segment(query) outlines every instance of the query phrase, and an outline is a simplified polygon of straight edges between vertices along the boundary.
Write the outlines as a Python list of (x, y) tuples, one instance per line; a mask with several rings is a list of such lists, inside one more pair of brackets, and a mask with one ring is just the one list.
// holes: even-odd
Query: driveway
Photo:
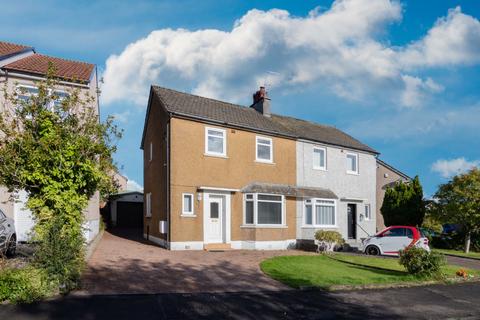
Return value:
[(259, 263), (266, 258), (282, 255), (309, 254), (302, 251), (256, 251), (236, 250), (221, 252), (189, 251), (169, 251), (144, 240), (140, 235), (124, 231), (105, 232), (103, 237), (88, 263), (88, 267), (82, 279), (82, 289), (75, 294), (122, 294), (145, 293), (189, 293), (212, 292), (243, 292), (289, 290), (288, 287), (264, 275), (259, 267)]

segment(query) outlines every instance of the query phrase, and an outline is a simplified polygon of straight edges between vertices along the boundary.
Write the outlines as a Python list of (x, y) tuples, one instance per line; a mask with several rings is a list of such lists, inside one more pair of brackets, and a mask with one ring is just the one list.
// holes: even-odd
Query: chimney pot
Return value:
[(251, 107), (255, 109), (258, 112), (264, 115), (265, 116), (269, 117), (271, 116), (270, 107), (270, 100), (268, 97), (266, 90), (264, 86), (261, 86), (259, 90), (253, 95), (253, 103)]

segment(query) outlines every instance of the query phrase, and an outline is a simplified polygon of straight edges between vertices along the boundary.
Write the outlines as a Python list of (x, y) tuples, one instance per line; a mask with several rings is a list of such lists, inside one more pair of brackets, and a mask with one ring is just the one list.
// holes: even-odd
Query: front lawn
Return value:
[(467, 254), (464, 252), (459, 250), (447, 249), (433, 249), (433, 251), (434, 251), (445, 254), (474, 259), (476, 259), (480, 260), (480, 252), (471, 252)]
[[(325, 255), (309, 256), (282, 256), (264, 260), (260, 265), (262, 271), (271, 277), (294, 288), (305, 287), (317, 287), (325, 289), (329, 289), (333, 286), (357, 286), (389, 284), (411, 282), (421, 282), (425, 280), (406, 273), (396, 259), (349, 255), (335, 254), (331, 258)], [(455, 277), (455, 273), (461, 267), (451, 266), (445, 266), (442, 271), (449, 277)], [(480, 270), (468, 271), (477, 277), (480, 276)]]

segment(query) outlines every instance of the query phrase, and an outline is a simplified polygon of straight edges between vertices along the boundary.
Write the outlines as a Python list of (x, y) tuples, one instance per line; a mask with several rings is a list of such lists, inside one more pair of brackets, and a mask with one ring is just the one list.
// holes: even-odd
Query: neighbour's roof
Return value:
[(152, 86), (153, 91), (161, 101), (168, 112), (174, 115), (197, 119), (201, 121), (217, 122), (221, 125), (230, 125), (261, 132), (293, 138), (300, 138), (364, 151), (374, 153), (378, 152), (343, 132), (333, 127), (288, 117), (272, 114), (272, 117), (266, 117), (252, 108), (194, 95), (173, 90), (157, 86)]
[(290, 185), (279, 184), (263, 183), (256, 182), (248, 185), (241, 189), (241, 193), (258, 193), (277, 194), (286, 196), (299, 197), (319, 198), (334, 199), (338, 199), (337, 195), (332, 191), (328, 189), (322, 188), (306, 187)]
[(0, 57), (4, 57), (23, 52), (30, 49), (33, 50), (33, 48), (32, 47), (16, 44), (5, 42), (0, 41)]
[(374, 153), (378, 153), (377, 151), (362, 143), (356, 139), (342, 131), (334, 127), (320, 124), (304, 120), (278, 115), (272, 115), (272, 119), (290, 130), (298, 137), (302, 139), (311, 140), (344, 147), (351, 148)]
[(95, 65), (88, 63), (69, 60), (38, 54), (34, 54), (15, 61), (2, 67), (3, 69), (27, 73), (44, 76), (48, 71), (49, 63), (52, 63), (55, 69), (55, 75), (62, 79), (69, 80), (73, 80), (81, 82), (89, 82)]
[(394, 172), (405, 179), (410, 181), (413, 179), (399, 170), (390, 165), (383, 161), (377, 158), (377, 163), (385, 167)]

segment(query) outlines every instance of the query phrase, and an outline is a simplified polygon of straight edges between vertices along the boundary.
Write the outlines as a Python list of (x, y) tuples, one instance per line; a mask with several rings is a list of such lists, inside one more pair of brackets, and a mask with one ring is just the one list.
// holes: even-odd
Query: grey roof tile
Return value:
[(181, 92), (157, 86), (151, 86), (156, 95), (162, 102), (167, 111), (177, 115), (216, 122), (229, 125), (236, 126), (256, 131), (270, 133), (293, 138), (300, 138), (374, 153), (378, 153), (373, 149), (334, 127), (322, 125), (307, 121), (273, 114), (269, 117), (264, 116), (251, 108)]
[(332, 191), (328, 189), (322, 188), (306, 187), (293, 185), (275, 184), (267, 183), (255, 182), (248, 185), (241, 189), (241, 193), (256, 193), (277, 194), (286, 196), (297, 197), (310, 197), (330, 199), (338, 199), (337, 195)]

